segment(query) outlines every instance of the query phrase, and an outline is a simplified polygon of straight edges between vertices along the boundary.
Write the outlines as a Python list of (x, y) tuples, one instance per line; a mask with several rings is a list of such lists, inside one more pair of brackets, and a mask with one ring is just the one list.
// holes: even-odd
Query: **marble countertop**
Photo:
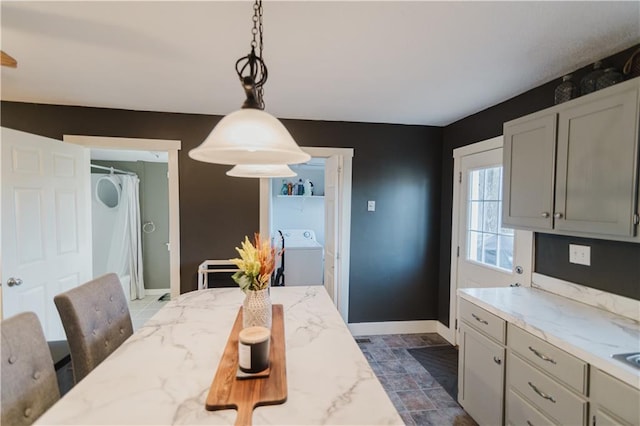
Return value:
[[(236, 419), (236, 410), (205, 411), (205, 401), (233, 323), (244, 296), (237, 287), (196, 291), (184, 294), (168, 304), (36, 422), (41, 425), (138, 424), (158, 425), (181, 424), (233, 424)], [(253, 424), (332, 424), (403, 424), (400, 417), (322, 286), (271, 288), (271, 301), (284, 306), (288, 400), (283, 404), (256, 408), (253, 413)]]
[(471, 288), (458, 290), (459, 296), (516, 325), (536, 336), (568, 352), (597, 368), (627, 383), (636, 388), (640, 388), (640, 370), (611, 358), (611, 354), (634, 352), (640, 351), (640, 323), (633, 320), (544, 291), (528, 287), (508, 287), (504, 288)]

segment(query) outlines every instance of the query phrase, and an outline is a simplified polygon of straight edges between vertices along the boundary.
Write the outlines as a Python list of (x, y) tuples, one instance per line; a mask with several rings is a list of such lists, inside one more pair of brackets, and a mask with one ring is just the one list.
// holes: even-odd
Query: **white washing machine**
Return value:
[(281, 229), (284, 240), (284, 286), (323, 285), (324, 261), (324, 251), (323, 246), (316, 240), (315, 231), (308, 229)]

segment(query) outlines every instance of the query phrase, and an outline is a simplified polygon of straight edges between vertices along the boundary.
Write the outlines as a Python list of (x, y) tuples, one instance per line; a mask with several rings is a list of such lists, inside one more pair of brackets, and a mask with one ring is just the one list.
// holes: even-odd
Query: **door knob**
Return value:
[(7, 285), (10, 287), (14, 286), (18, 286), (22, 284), (22, 280), (20, 278), (16, 278), (10, 277), (7, 281)]
[(559, 219), (561, 219), (563, 216), (563, 214), (559, 212), (555, 213), (554, 214), (554, 218)]
[(543, 218), (547, 218), (551, 215), (547, 212), (542, 212), (541, 215)]

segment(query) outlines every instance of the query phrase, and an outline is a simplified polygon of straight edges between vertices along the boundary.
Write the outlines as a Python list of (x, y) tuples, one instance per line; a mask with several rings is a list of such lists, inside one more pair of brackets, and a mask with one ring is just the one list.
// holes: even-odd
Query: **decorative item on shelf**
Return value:
[(264, 111), (264, 104), (263, 88), (268, 76), (267, 68), (263, 58), (263, 13), (262, 0), (255, 0), (253, 8), (253, 22), (251, 48), (250, 53), (236, 61), (236, 72), (246, 95), (246, 99), (240, 110), (231, 113), (220, 120), (201, 145), (189, 151), (189, 156), (193, 159), (205, 162), (234, 165), (281, 164), (295, 164), (310, 161), (310, 155), (301, 150), (285, 127), (278, 119)]
[(585, 95), (596, 91), (596, 81), (604, 72), (601, 61), (596, 61), (593, 66), (593, 70), (591, 71), (582, 78), (580, 82), (580, 95)]
[(614, 68), (607, 68), (601, 76), (597, 79), (596, 86), (596, 91), (616, 84), (625, 80), (623, 74), (618, 71)]
[(637, 49), (631, 56), (624, 65), (623, 70), (623, 74), (628, 78), (634, 78), (640, 76), (640, 49)]
[(247, 236), (241, 244), (241, 248), (235, 248), (241, 257), (229, 260), (238, 267), (239, 271), (234, 274), (232, 278), (246, 294), (243, 304), (243, 327), (262, 326), (270, 329), (272, 321), (272, 305), (269, 293), (269, 283), (275, 267), (276, 259), (282, 252), (277, 252), (268, 241), (261, 241), (260, 234), (255, 233), (253, 245)]
[(311, 196), (313, 195), (313, 183), (308, 179), (306, 179), (304, 183), (304, 195)]
[(578, 89), (576, 85), (572, 79), (573, 75), (569, 74), (562, 77), (562, 83), (555, 88), (554, 97), (554, 102), (556, 105), (567, 101), (576, 98), (578, 95)]

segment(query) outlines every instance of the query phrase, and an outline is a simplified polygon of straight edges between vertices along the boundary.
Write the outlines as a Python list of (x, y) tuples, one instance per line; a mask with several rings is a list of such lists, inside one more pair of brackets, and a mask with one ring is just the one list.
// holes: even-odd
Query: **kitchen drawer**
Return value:
[(512, 389), (507, 392), (506, 401), (506, 424), (510, 426), (539, 426), (552, 425), (555, 423), (545, 416), (537, 409), (530, 404)]
[[(640, 390), (636, 389), (609, 375), (595, 368), (591, 369), (591, 383), (590, 387), (591, 401), (600, 407), (632, 425), (637, 425), (640, 421)], [(600, 422), (597, 424), (604, 424), (604, 422)]]
[(560, 424), (565, 425), (584, 425), (586, 420), (587, 402), (564, 386), (551, 378), (516, 355), (510, 350), (507, 361), (507, 383), (515, 390), (522, 395), (536, 407)]
[(510, 323), (508, 326), (508, 334), (509, 348), (517, 353), (530, 362), (539, 367), (570, 387), (583, 395), (587, 395), (587, 379), (588, 367), (587, 363), (548, 343)]
[(460, 317), (470, 325), (481, 332), (503, 344), (505, 343), (506, 327), (506, 322), (497, 316), (496, 316), (466, 300), (461, 298), (460, 301)]

